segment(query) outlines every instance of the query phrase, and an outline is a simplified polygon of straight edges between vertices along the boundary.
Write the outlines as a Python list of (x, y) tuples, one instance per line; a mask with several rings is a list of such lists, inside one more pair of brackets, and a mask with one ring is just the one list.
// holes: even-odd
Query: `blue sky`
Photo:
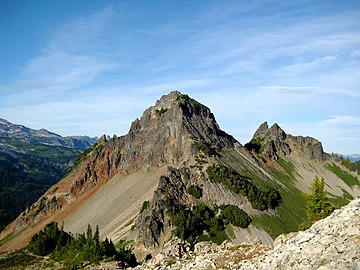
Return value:
[(105, 133), (121, 135), (126, 134), (132, 121), (164, 94), (176, 89), (187, 94), (208, 106), (214, 113), (222, 129), (231, 134), (244, 144), (250, 140), (257, 127), (266, 120), (270, 125), (276, 122), (289, 134), (315, 137), (321, 141), (326, 151), (348, 154), (360, 152), (360, 1), (208, 1), (204, 0), (194, 1), (144, 1), (35, 0), (31, 1), (0, 0), (0, 117), (15, 123), (38, 129), (44, 128), (63, 135), (82, 135), (99, 136)]

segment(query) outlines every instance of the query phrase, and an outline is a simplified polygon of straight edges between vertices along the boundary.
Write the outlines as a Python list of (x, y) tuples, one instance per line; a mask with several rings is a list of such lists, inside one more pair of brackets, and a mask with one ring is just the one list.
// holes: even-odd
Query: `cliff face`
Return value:
[(150, 202), (149, 209), (145, 209), (139, 216), (135, 224), (135, 232), (133, 232), (134, 238), (146, 248), (155, 249), (165, 240), (160, 238), (160, 236), (164, 236), (163, 233), (169, 230), (171, 226), (169, 218), (165, 215), (168, 202), (176, 202), (177, 206), (187, 205), (187, 204), (191, 203), (191, 199), (186, 190), (187, 186), (188, 178), (184, 177), (184, 175), (188, 175), (188, 170), (183, 169), (179, 170), (170, 167), (166, 175), (161, 176), (159, 182), (157, 189), (155, 190), (153, 198)]
[(325, 160), (328, 156), (323, 150), (321, 142), (311, 137), (293, 136), (284, 132), (284, 130), (275, 123), (274, 125), (269, 128), (267, 122), (263, 122), (254, 134), (251, 142), (247, 145), (251, 151), (253, 149), (259, 153), (266, 159), (275, 160), (279, 158), (279, 156), (286, 156), (292, 153), (303, 156), (307, 159), (316, 160), (320, 161)]

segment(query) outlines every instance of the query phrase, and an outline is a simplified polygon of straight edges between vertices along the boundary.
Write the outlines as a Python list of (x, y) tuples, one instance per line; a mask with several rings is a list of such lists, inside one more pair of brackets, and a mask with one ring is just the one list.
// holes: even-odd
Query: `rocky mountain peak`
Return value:
[[(277, 123), (269, 127), (267, 122), (263, 123), (256, 132), (252, 141), (252, 146), (257, 146), (256, 155), (241, 147), (234, 147), (237, 141), (219, 128), (214, 116), (208, 108), (188, 96), (175, 90), (167, 95), (162, 96), (154, 105), (145, 110), (141, 117), (132, 123), (128, 134), (118, 137), (102, 136), (94, 146), (83, 153), (67, 176), (49, 190), (26, 212), (18, 217), (8, 228), (6, 233), (13, 233), (28, 240), (31, 234), (19, 235), (21, 231), (32, 230), (32, 225), (36, 224), (38, 231), (41, 227), (41, 222), (48, 219), (65, 220), (65, 228), (76, 233), (84, 231), (89, 223), (98, 224), (104, 235), (118, 240), (124, 236), (134, 240), (136, 251), (140, 256), (155, 255), (172, 236), (172, 232), (177, 225), (177, 217), (173, 220), (171, 216), (178, 211), (187, 215), (191, 215), (196, 206), (204, 203), (210, 207), (215, 206), (213, 216), (221, 214), (220, 206), (233, 205), (250, 215), (279, 215), (286, 222), (295, 216), (294, 211), (278, 212), (272, 201), (280, 202), (279, 198), (285, 199), (280, 203), (286, 205), (292, 195), (301, 196), (296, 192), (287, 197), (273, 189), (264, 189), (273, 185), (279, 188), (279, 192), (288, 191), (287, 184), (292, 185), (292, 181), (284, 184), (259, 158), (277, 159), (284, 155), (301, 155), (315, 159), (322, 159), (324, 155), (321, 143), (309, 137), (287, 135)], [(239, 228), (234, 228), (234, 236), (227, 235), (235, 240), (258, 239), (265, 242), (272, 241), (270, 233), (251, 224), (246, 232)], [(12, 238), (6, 246), (17, 245), (16, 238)], [(257, 198), (266, 200), (267, 209), (263, 201), (258, 202)]]
[(268, 124), (269, 123), (265, 122), (264, 123), (263, 122), (255, 132), (253, 136), (253, 138), (263, 137), (268, 131), (269, 129)]
[(224, 147), (232, 147), (236, 141), (235, 139), (221, 130), (209, 108), (186, 95), (177, 91), (173, 91), (166, 95), (162, 96), (156, 103), (145, 111), (140, 119), (136, 119), (131, 125), (129, 134), (137, 134), (151, 130), (163, 130), (160, 135), (177, 140), (181, 137), (188, 136), (193, 140), (208, 144), (210, 146), (220, 149)]
[(155, 106), (160, 107), (165, 107), (169, 108), (172, 105), (178, 102), (176, 101), (179, 101), (179, 98), (184, 95), (181, 92), (177, 91), (171, 91), (169, 94), (165, 95), (164, 95), (159, 99), (161, 100), (156, 101), (156, 102)]
[(209, 108), (192, 99), (188, 96), (174, 91), (161, 97), (155, 104), (144, 111), (143, 115), (132, 123), (128, 134), (120, 137), (115, 136), (110, 139), (105, 136), (101, 137), (97, 144), (84, 155), (82, 160), (64, 180), (68, 189), (64, 191), (76, 196), (109, 179), (119, 173), (127, 175), (139, 171), (147, 172), (159, 169), (164, 166), (171, 166), (178, 167), (189, 161), (198, 151), (196, 144), (200, 143), (218, 152), (225, 147), (232, 147), (237, 140), (221, 130)]
[(257, 152), (261, 152), (262, 156), (266, 159), (270, 159), (274, 160), (278, 159), (282, 155), (284, 156), (292, 154), (291, 153), (304, 156), (307, 158), (315, 160), (324, 160), (328, 155), (324, 153), (321, 142), (311, 137), (293, 136), (289, 134), (286, 134), (284, 130), (276, 123), (269, 128), (267, 122), (262, 123), (255, 133), (251, 141), (247, 146), (251, 148), (256, 148)]
[(264, 139), (265, 137), (278, 138), (282, 140), (283, 140), (286, 138), (286, 134), (282, 128), (276, 123), (274, 123), (269, 129), (267, 122), (263, 122), (265, 123), (261, 124), (255, 133), (253, 137), (253, 139)]

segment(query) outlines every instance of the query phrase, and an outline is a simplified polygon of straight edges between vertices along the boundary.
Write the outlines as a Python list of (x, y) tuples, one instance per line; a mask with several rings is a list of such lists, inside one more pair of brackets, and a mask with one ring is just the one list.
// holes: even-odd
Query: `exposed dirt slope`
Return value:
[[(126, 176), (119, 174), (100, 187), (98, 191), (85, 202), (81, 207), (77, 209), (69, 216), (64, 221), (64, 226), (65, 230), (75, 233), (80, 233), (85, 232), (89, 223), (94, 229), (98, 224), (102, 237), (109, 237), (116, 243), (131, 226), (131, 221), (139, 212), (143, 202), (151, 198), (158, 184), (159, 179), (165, 172), (167, 168), (163, 167), (155, 171), (146, 173), (142, 172), (138, 172)], [(128, 223), (128, 226), (124, 226)]]
[(333, 162), (330, 159), (326, 162), (321, 162), (313, 160), (307, 160), (303, 159), (298, 156), (294, 155), (290, 155), (287, 159), (294, 164), (296, 173), (296, 185), (301, 191), (305, 192), (310, 193), (310, 188), (313, 181), (316, 176), (324, 179), (326, 184), (325, 189), (329, 194), (337, 196), (343, 196), (343, 190), (355, 197), (360, 195), (360, 187), (358, 186), (349, 187), (344, 181), (339, 181), (339, 177), (338, 177), (327, 168), (325, 167)]

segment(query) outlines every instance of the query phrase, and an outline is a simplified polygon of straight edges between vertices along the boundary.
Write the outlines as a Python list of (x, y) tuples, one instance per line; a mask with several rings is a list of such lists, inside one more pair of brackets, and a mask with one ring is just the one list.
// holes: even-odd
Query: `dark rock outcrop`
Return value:
[(276, 160), (281, 156), (286, 156), (295, 153), (299, 155), (302, 155), (306, 158), (319, 161), (326, 159), (328, 155), (323, 151), (322, 144), (317, 140), (311, 137), (294, 136), (285, 133), (283, 129), (276, 123), (269, 128), (267, 122), (263, 122), (254, 134), (254, 135), (251, 141), (248, 145), (253, 146), (258, 146), (257, 152), (262, 155), (265, 159)]
[(185, 168), (179, 170), (171, 167), (169, 167), (166, 175), (160, 177), (159, 183), (152, 200), (150, 203), (150, 207), (141, 213), (136, 223), (136, 230), (137, 234), (136, 239), (147, 247), (154, 248), (158, 247), (161, 234), (172, 226), (171, 221), (165, 214), (170, 205), (177, 207), (180, 209), (189, 205), (191, 200), (186, 191), (187, 184), (186, 184), (189, 173)]

